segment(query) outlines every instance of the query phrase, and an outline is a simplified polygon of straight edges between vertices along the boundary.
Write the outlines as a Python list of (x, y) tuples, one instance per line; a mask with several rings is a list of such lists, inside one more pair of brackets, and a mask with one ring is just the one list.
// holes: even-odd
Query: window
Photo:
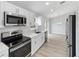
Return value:
[(43, 25), (42, 24), (42, 22), (41, 17), (38, 17), (38, 19), (37, 17), (35, 21), (36, 25), (37, 26)]

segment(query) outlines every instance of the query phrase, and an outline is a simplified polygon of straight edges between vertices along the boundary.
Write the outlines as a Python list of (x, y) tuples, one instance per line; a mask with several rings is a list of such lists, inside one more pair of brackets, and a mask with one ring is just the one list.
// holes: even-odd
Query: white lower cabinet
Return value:
[(32, 55), (41, 47), (45, 40), (45, 34), (44, 33), (40, 33), (36, 36), (34, 36), (31, 40), (31, 46), (32, 50), (31, 51), (31, 55)]
[(8, 57), (8, 50), (4, 50), (6, 51), (1, 51), (0, 53), (0, 57)]
[(36, 44), (36, 37), (33, 37), (31, 40), (31, 55), (33, 55), (34, 54), (36, 49), (35, 50)]
[(6, 45), (1, 42), (0, 43), (0, 57), (8, 57), (8, 47)]

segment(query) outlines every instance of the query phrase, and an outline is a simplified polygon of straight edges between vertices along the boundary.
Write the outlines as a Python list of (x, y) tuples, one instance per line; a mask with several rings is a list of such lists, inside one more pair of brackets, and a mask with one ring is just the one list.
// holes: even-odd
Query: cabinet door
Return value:
[(8, 57), (8, 50), (6, 50), (1, 52), (0, 53), (0, 57)]
[(40, 44), (41, 46), (44, 42), (45, 40), (44, 36), (45, 38), (44, 33), (42, 33), (40, 37)]
[(36, 39), (36, 50), (38, 50), (39, 49), (41, 44), (40, 43), (41, 40), (39, 34)]
[(42, 40), (42, 45), (45, 41), (45, 33), (43, 33)]
[(32, 55), (39, 49), (41, 44), (40, 43), (41, 39), (40, 41), (40, 38), (38, 34), (37, 36), (33, 37), (31, 41), (32, 41), (31, 44), (32, 42), (31, 46), (31, 50), (32, 48), (31, 53)]
[(44, 36), (45, 38), (44, 33), (40, 33), (37, 37), (36, 42), (36, 48), (39, 49), (41, 47), (45, 40), (44, 38)]
[(36, 38), (34, 36), (31, 40), (31, 54), (33, 55), (35, 53), (36, 49)]
[(31, 49), (32, 47), (31, 53), (32, 55), (41, 47), (45, 40), (45, 36), (44, 33), (41, 33), (31, 39)]

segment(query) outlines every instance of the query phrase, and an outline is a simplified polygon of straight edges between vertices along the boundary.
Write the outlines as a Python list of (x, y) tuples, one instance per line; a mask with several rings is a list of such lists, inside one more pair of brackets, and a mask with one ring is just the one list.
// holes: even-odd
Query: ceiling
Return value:
[[(38, 15), (40, 15), (47, 16), (51, 14), (51, 15), (56, 13), (57, 14), (58, 13), (59, 15), (59, 11), (61, 14), (63, 11), (63, 13), (68, 11), (69, 10), (75, 9), (75, 8), (77, 5), (77, 1), (65, 1), (65, 3), (61, 4), (59, 3), (63, 1), (8, 1), (11, 3), (26, 9), (31, 11), (37, 14)], [(46, 3), (49, 3), (49, 5), (46, 5)], [(53, 11), (50, 10), (53, 9)]]

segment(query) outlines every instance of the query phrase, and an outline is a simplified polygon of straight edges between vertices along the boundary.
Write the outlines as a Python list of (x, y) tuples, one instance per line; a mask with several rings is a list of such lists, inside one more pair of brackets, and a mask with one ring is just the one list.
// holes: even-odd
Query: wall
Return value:
[(76, 8), (76, 56), (79, 57), (79, 1), (78, 4)]
[(67, 19), (67, 16), (63, 15), (64, 16), (61, 16), (50, 19), (50, 24), (49, 22), (50, 26), (50, 33), (52, 34), (53, 33), (60, 34), (64, 34), (65, 35), (66, 24), (65, 20)]
[[(23, 30), (23, 33), (26, 34), (30, 33), (31, 31), (29, 27), (30, 25), (30, 21), (34, 19), (35, 15), (35, 14), (30, 11), (24, 9), (12, 4), (8, 2), (6, 2), (0, 1), (0, 33), (6, 31), (7, 31), (20, 30), (18, 29)], [(4, 13), (3, 15), (4, 11), (8, 12), (15, 13), (26, 16), (27, 20), (27, 22), (26, 26), (16, 26), (6, 27), (3, 25), (4, 19)]]
[(54, 33), (59, 34), (64, 34), (65, 36), (66, 32), (66, 19), (67, 19), (69, 15), (71, 15), (75, 14), (75, 11), (71, 11), (71, 12), (58, 16), (51, 18), (50, 17), (49, 24), (49, 30), (50, 34)]
[(41, 31), (43, 31), (47, 28), (45, 28), (46, 24), (44, 23), (46, 23), (46, 19), (42, 16), (40, 16), (41, 22)]
[(76, 9), (76, 16), (77, 14), (76, 19), (76, 56), (78, 56), (79, 58), (79, 2), (78, 5)]

